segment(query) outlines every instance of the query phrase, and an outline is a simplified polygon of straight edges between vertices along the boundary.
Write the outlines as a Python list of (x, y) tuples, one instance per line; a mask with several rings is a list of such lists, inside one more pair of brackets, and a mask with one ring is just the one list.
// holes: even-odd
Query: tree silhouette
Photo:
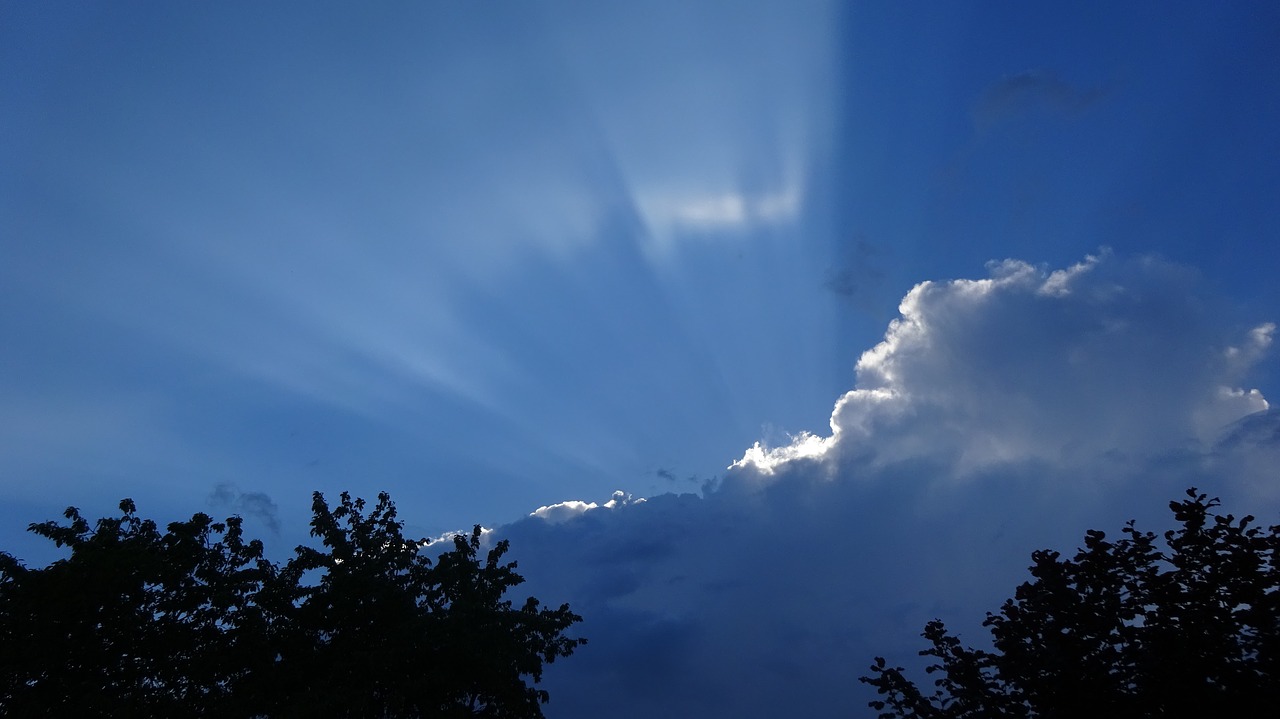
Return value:
[[(268, 683), (292, 688), (280, 694), (288, 700), (272, 709), (279, 715), (377, 717), (538, 717), (548, 694), (525, 684), (524, 676), (540, 681), (543, 663), (568, 655), (585, 640), (566, 638), (563, 633), (580, 618), (565, 605), (555, 610), (542, 608), (532, 596), (517, 610), (503, 597), (508, 589), (522, 582), (513, 563), (500, 563), (509, 545), (502, 540), (480, 560), (481, 530), (477, 525), (469, 536), (454, 537), (454, 547), (432, 563), (424, 551), (426, 542), (405, 540), (394, 506), (385, 492), (366, 515), (364, 501), (343, 492), (339, 506), (331, 510), (318, 492), (313, 501), (312, 535), (320, 538), (327, 552), (303, 546), (280, 574), (281, 590), (273, 594), (277, 615), (288, 618), (277, 634), (282, 657)], [(316, 569), (324, 573), (317, 584), (307, 586), (299, 580)]]
[(8, 554), (0, 553), (0, 712), (7, 716), (65, 715), (151, 717), (196, 716), (243, 717), (539, 717), (548, 694), (525, 683), (540, 681), (543, 665), (570, 653), (586, 640), (563, 635), (580, 618), (567, 608), (546, 609), (531, 597), (518, 609), (502, 597), (522, 580), (513, 564), (500, 562), (508, 546), (500, 541), (482, 560), (480, 527), (431, 562), (426, 540), (406, 540), (391, 499), (384, 493), (366, 514), (364, 501), (344, 493), (332, 511), (319, 493), (314, 494), (312, 531), (324, 548), (301, 547), (283, 568), (264, 559), (260, 541), (245, 542), (239, 517), (219, 523), (200, 513), (161, 532), (153, 521), (139, 518), (131, 500), (120, 502), (121, 517), (100, 519), (93, 527), (73, 507), (66, 511), (67, 526), (52, 521), (29, 526), (32, 531), (70, 549), (70, 556), (41, 569), (28, 569)]
[(988, 717), (1050, 718), (1065, 717), (1247, 716), (1280, 700), (1280, 527), (1258, 528), (1251, 515), (1242, 518), (1214, 513), (1220, 502), (1191, 488), (1187, 499), (1169, 503), (1179, 527), (1164, 533), (1162, 547), (1153, 533), (1138, 531), (1131, 520), (1114, 542), (1097, 530), (1087, 531), (1084, 546), (1070, 560), (1049, 549), (1034, 552), (1032, 578), (983, 623), (992, 634), (992, 651), (964, 647), (938, 619), (927, 624), (923, 635), (931, 646), (919, 653), (934, 660), (927, 672), (941, 674), (928, 694), (880, 656), (860, 680), (876, 688), (881, 698), (870, 703), (883, 718), (950, 719)]
[(0, 707), (9, 715), (170, 716), (191, 713), (222, 714), (229, 710), (236, 686), (266, 658), (263, 615), (253, 605), (253, 595), (273, 572), (258, 542), (244, 543), (238, 517), (219, 524), (202, 514), (173, 525), (162, 535), (154, 522), (139, 518), (130, 499), (120, 502), (121, 517), (100, 519), (94, 528), (73, 508), (66, 510), (67, 526), (51, 522), (31, 525), (30, 531), (71, 549), (71, 556), (40, 570), (28, 570), (8, 554), (0, 554)]

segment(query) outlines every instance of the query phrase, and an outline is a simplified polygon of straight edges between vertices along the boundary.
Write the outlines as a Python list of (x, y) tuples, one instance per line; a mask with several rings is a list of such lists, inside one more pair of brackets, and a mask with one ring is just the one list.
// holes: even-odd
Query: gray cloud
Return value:
[(978, 129), (985, 130), (1001, 122), (1036, 112), (1050, 112), (1062, 115), (1072, 115), (1085, 110), (1105, 97), (1106, 91), (1102, 89), (1084, 89), (1064, 81), (1051, 71), (1043, 70), (1031, 70), (1004, 77), (987, 87), (979, 96), (972, 108), (973, 120)]
[(856, 386), (836, 403), (829, 435), (805, 435), (781, 447), (754, 447), (702, 496), (664, 494), (641, 502), (600, 504), (554, 524), (536, 516), (501, 528), (530, 583), (528, 592), (551, 601), (568, 601), (587, 618), (581, 630), (592, 642), (547, 675), (557, 717), (646, 717), (679, 706), (682, 715), (861, 715), (869, 697), (855, 679), (876, 654), (912, 663), (924, 621), (942, 616), (968, 639), (979, 636), (981, 619), (1022, 581), (1030, 552), (1043, 546), (1071, 550), (1089, 527), (1115, 531), (1130, 517), (1152, 530), (1167, 526), (1166, 502), (1192, 484), (1222, 496), (1227, 505), (1269, 518), (1280, 506), (1273, 470), (1280, 422), (1259, 394), (1238, 387), (1266, 350), (1274, 327), (1241, 328), (1201, 288), (1194, 272), (1149, 258), (1119, 259), (1106, 253), (1053, 272), (1016, 261), (994, 262), (986, 279), (921, 283), (908, 294), (884, 341), (860, 358)]
[(828, 268), (824, 274), (823, 286), (829, 291), (851, 302), (860, 309), (869, 311), (874, 309), (881, 297), (886, 274), (881, 267), (884, 253), (882, 248), (863, 239), (859, 239), (854, 242), (845, 262), (839, 266)]
[(232, 483), (218, 483), (207, 498), (209, 505), (221, 511), (230, 511), (253, 518), (261, 522), (274, 534), (279, 534), (280, 526), (278, 506), (267, 494), (260, 492), (242, 492)]
[(660, 467), (654, 471), (654, 475), (670, 483), (687, 482), (694, 485), (704, 485), (708, 483), (714, 483), (715, 477), (704, 479), (699, 477), (695, 474), (688, 475), (683, 477), (678, 476), (674, 469)]

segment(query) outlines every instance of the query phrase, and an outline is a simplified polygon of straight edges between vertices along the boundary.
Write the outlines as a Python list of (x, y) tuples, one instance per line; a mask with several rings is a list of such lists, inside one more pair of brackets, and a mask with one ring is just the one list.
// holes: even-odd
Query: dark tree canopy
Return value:
[(1032, 578), (983, 623), (992, 634), (992, 650), (967, 648), (936, 619), (922, 633), (931, 646), (919, 653), (933, 660), (927, 671), (938, 675), (933, 692), (923, 690), (879, 656), (862, 681), (876, 688), (881, 698), (871, 703), (883, 719), (898, 717), (926, 719), (1102, 717), (1253, 716), (1263, 707), (1280, 707), (1280, 527), (1253, 527), (1254, 518), (1217, 514), (1219, 502), (1191, 488), (1185, 500), (1169, 503), (1179, 527), (1164, 533), (1163, 540), (1128, 523), (1119, 539), (1109, 540), (1102, 531), (1088, 531), (1082, 548), (1069, 560), (1050, 550), (1033, 552)]
[(564, 635), (580, 618), (565, 605), (550, 610), (531, 597), (518, 608), (503, 596), (522, 581), (512, 562), (503, 563), (506, 541), (482, 554), (479, 526), (432, 562), (426, 540), (406, 540), (392, 501), (383, 493), (373, 508), (345, 493), (333, 509), (319, 493), (314, 494), (312, 532), (324, 548), (300, 547), (283, 567), (265, 560), (261, 541), (245, 542), (238, 517), (219, 523), (200, 513), (161, 532), (154, 522), (139, 518), (131, 500), (120, 502), (121, 516), (88, 523), (74, 507), (66, 510), (67, 525), (51, 522), (30, 525), (32, 531), (70, 549), (70, 556), (41, 569), (28, 569), (8, 554), (0, 553), (0, 712), (6, 716), (429, 717), (541, 717), (547, 693), (534, 687), (545, 664), (572, 653), (585, 640)]

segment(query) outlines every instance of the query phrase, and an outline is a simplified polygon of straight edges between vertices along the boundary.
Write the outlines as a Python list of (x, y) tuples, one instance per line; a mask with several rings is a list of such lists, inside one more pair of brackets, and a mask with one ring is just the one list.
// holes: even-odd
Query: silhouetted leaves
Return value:
[(882, 698), (870, 704), (885, 718), (1067, 717), (1246, 716), (1263, 706), (1275, 706), (1280, 694), (1280, 529), (1253, 527), (1254, 518), (1215, 514), (1219, 503), (1192, 488), (1185, 500), (1169, 503), (1180, 528), (1165, 532), (1162, 547), (1155, 534), (1138, 531), (1131, 521), (1113, 542), (1101, 531), (1089, 530), (1083, 547), (1069, 560), (1050, 550), (1033, 552), (1032, 580), (1018, 587), (1014, 597), (983, 622), (991, 631), (993, 652), (965, 648), (938, 620), (929, 623), (923, 635), (932, 646), (920, 653), (935, 660), (926, 670), (940, 675), (928, 695), (880, 657), (861, 680), (875, 687)]
[(481, 557), (481, 529), (461, 537), (432, 564), (425, 540), (407, 540), (386, 493), (366, 513), (366, 503), (345, 493), (332, 510), (318, 492), (314, 497), (312, 531), (324, 548), (301, 547), (283, 568), (265, 560), (260, 541), (244, 542), (239, 517), (217, 524), (204, 514), (170, 525), (163, 535), (152, 521), (139, 518), (131, 500), (121, 502), (121, 517), (100, 519), (92, 528), (73, 507), (65, 513), (68, 525), (45, 521), (30, 530), (70, 549), (70, 556), (43, 569), (31, 570), (0, 552), (0, 709), (7, 715), (302, 717), (540, 717), (547, 694), (526, 684), (541, 679), (543, 663), (568, 655), (585, 640), (563, 636), (579, 618), (567, 608), (545, 609), (533, 597), (517, 610), (504, 595), (522, 581), (513, 563), (503, 563), (504, 541)]

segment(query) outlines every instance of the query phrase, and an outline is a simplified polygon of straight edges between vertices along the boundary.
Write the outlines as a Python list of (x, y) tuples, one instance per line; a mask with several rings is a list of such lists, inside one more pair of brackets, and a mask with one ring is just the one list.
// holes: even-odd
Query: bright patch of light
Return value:
[(536, 517), (553, 524), (558, 524), (575, 518), (591, 510), (600, 509), (612, 509), (646, 502), (645, 498), (637, 498), (625, 492), (618, 490), (613, 493), (610, 500), (602, 504), (577, 500), (570, 500), (550, 505), (542, 506), (529, 514), (530, 517)]
[(1091, 255), (1086, 255), (1085, 260), (1068, 268), (1051, 272), (1042, 284), (1038, 292), (1043, 295), (1055, 297), (1061, 297), (1069, 294), (1072, 281), (1078, 276), (1093, 269), (1100, 262), (1101, 258), (1109, 256), (1112, 251), (1108, 248), (1103, 248), (1099, 256)]
[[(456, 537), (461, 537), (465, 539), (471, 537), (471, 531), (458, 530), (443, 533), (435, 537), (424, 538), (422, 546), (438, 546), (442, 548), (452, 547)], [(480, 531), (480, 543), (481, 547), (487, 547), (491, 545), (491, 541), (494, 529), (481, 526)]]
[(682, 195), (678, 193), (643, 195), (636, 198), (636, 203), (650, 230), (656, 236), (664, 238), (677, 231), (711, 231), (749, 228), (757, 225), (781, 223), (795, 218), (801, 208), (801, 192), (797, 186), (788, 186), (780, 191), (752, 196), (739, 192)]
[(763, 475), (772, 475), (778, 467), (796, 460), (807, 459), (818, 459), (825, 455), (835, 437), (822, 437), (807, 432), (803, 432), (793, 438), (792, 444), (767, 450), (759, 441), (746, 451), (743, 457), (730, 465), (729, 469), (746, 468), (753, 468)]

